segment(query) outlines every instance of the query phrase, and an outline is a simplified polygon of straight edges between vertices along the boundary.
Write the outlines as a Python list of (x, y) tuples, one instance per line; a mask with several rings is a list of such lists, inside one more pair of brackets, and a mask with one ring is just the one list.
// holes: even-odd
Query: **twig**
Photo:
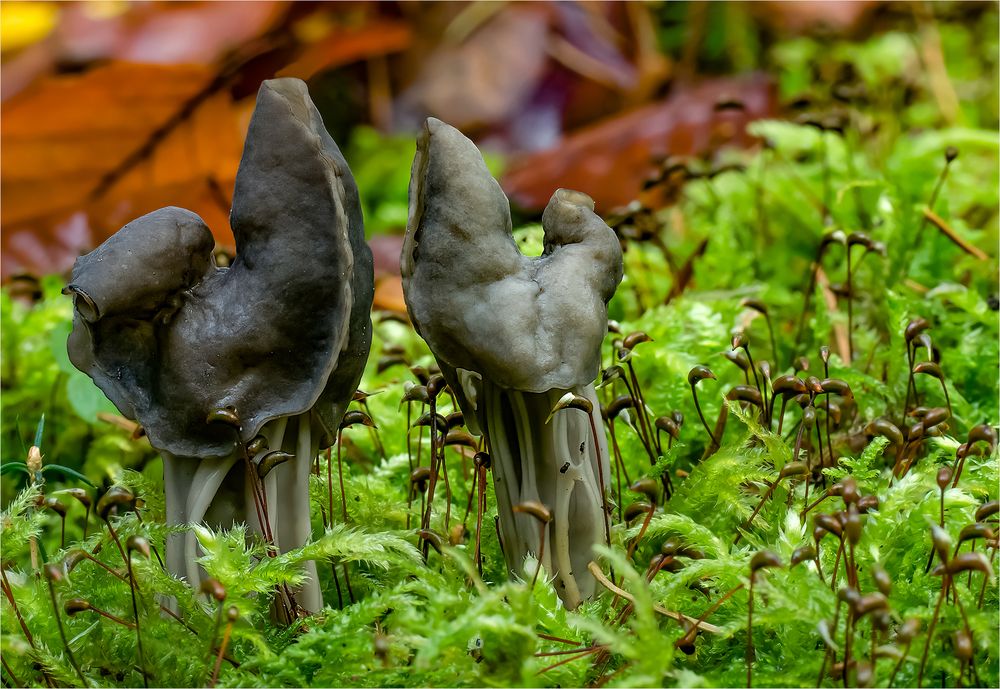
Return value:
[(928, 207), (924, 209), (923, 214), (925, 218), (950, 240), (965, 252), (979, 260), (986, 261), (989, 257), (982, 250), (963, 239), (947, 222)]
[[(833, 328), (834, 339), (836, 343), (839, 356), (844, 362), (850, 362), (849, 355), (850, 348), (847, 331), (844, 324), (834, 321)], [(829, 280), (822, 268), (818, 268), (816, 272), (817, 283), (821, 288), (821, 292), (829, 312), (834, 313), (838, 311), (837, 306), (837, 299), (830, 287)]]
[[(716, 634), (721, 634), (723, 630), (716, 626), (706, 622), (701, 621), (687, 615), (666, 609), (659, 605), (654, 603), (653, 608), (655, 611), (665, 616), (678, 621), (686, 621), (705, 631)], [(634, 605), (636, 600), (633, 595), (622, 589), (617, 586), (606, 577), (596, 562), (592, 561), (588, 564), (588, 569), (598, 582), (610, 591), (628, 600)]]

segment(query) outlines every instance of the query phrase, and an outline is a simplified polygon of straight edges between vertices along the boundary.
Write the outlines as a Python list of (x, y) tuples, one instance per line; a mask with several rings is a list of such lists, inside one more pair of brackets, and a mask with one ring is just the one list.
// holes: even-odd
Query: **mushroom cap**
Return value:
[(544, 251), (540, 257), (526, 257), (520, 252), (512, 236), (509, 203), (475, 145), (456, 129), (429, 117), (420, 136), (411, 174), (409, 219), (401, 260), (404, 294), (411, 320), (448, 375), (456, 368), (474, 372), (505, 388), (531, 392), (573, 388), (593, 382), (600, 369), (600, 347), (607, 329), (607, 304), (623, 276), (621, 248), (615, 234), (594, 212), (594, 202), (584, 193), (557, 189), (543, 213)]
[(74, 364), (92, 378), (124, 415), (142, 424), (155, 448), (179, 456), (210, 458), (231, 453), (235, 443), (233, 429), (205, 422), (210, 410), (232, 406), (240, 420), (242, 441), (250, 441), (269, 420), (314, 410), (329, 444), (363, 369), (371, 337), (370, 308), (373, 296), (372, 256), (365, 242), (357, 188), (342, 154), (326, 130), (302, 80), (278, 79), (264, 82), (259, 91), (235, 185), (231, 220), (238, 254), (229, 269), (214, 267), (212, 234), (197, 215), (179, 208), (164, 208), (132, 221), (92, 252), (77, 259), (67, 291), (75, 296), (75, 318), (67, 349)]

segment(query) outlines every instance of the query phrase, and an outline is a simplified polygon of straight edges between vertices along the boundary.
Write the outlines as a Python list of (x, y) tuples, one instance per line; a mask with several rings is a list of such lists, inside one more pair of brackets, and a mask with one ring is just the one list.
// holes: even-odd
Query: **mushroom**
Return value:
[[(515, 512), (514, 506), (533, 500), (551, 510), (542, 562), (567, 608), (574, 608), (593, 593), (596, 583), (587, 568), (594, 544), (605, 541), (606, 502), (603, 497), (610, 472), (606, 439), (594, 429), (601, 428), (600, 409), (593, 384), (600, 368), (600, 347), (607, 328), (607, 304), (623, 276), (622, 253), (614, 232), (595, 214), (593, 201), (581, 192), (559, 189), (553, 195), (543, 214), (544, 250), (540, 257), (524, 257), (514, 243), (508, 199), (490, 174), (476, 146), (453, 127), (429, 117), (421, 133), (411, 173), (408, 222), (401, 260), (404, 296), (413, 325), (428, 344), (461, 407), (469, 430), (486, 436), (493, 463), (502, 543), (508, 569), (519, 576), (527, 554), (542, 552), (538, 526), (529, 515)], [(557, 413), (552, 412), (566, 394), (589, 400), (590, 404), (563, 405)]]
[[(230, 219), (238, 254), (228, 269), (214, 266), (212, 234), (198, 215), (176, 207), (163, 208), (130, 222), (92, 252), (77, 259), (67, 291), (74, 298), (75, 316), (68, 346), (71, 362), (90, 377), (123, 414), (139, 422), (163, 458), (168, 525), (204, 522), (221, 528), (245, 521), (282, 553), (302, 545), (310, 536), (308, 473), (317, 449), (330, 445), (362, 374), (371, 339), (370, 307), (373, 299), (372, 255), (365, 242), (357, 189), (347, 164), (299, 79), (265, 80), (259, 91), (235, 185)], [(168, 547), (168, 569), (198, 586), (195, 536), (191, 531), (171, 537)], [(296, 596), (306, 610), (318, 610), (322, 605), (314, 564), (308, 567), (309, 579)], [(280, 449), (296, 457), (275, 467), (261, 482), (251, 462)], [(259, 511), (260, 497), (267, 506), (267, 524)]]

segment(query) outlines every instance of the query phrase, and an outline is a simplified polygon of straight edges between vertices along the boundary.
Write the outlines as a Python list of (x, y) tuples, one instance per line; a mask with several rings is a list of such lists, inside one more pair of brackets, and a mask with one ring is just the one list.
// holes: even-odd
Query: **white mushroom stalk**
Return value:
[[(553, 518), (546, 530), (546, 547), (542, 563), (544, 570), (554, 576), (554, 586), (568, 607), (573, 608), (594, 593), (594, 582), (586, 566), (593, 557), (591, 546), (605, 541), (604, 525), (606, 514), (601, 507), (609, 473), (608, 449), (603, 435), (598, 435), (598, 446), (593, 444), (589, 416), (598, 412), (566, 409), (545, 422), (552, 409), (565, 393), (561, 390), (533, 393), (504, 389), (492, 383), (482, 385), (482, 430), (487, 437), (494, 469), (494, 479), (503, 549), (509, 569), (519, 575), (525, 555), (540, 553), (538, 530), (529, 516), (513, 512), (514, 506), (527, 501), (537, 501), (551, 508)], [(576, 391), (599, 409), (592, 384)]]
[[(492, 460), (502, 545), (508, 567), (517, 577), (532, 578), (522, 569), (527, 555), (539, 556), (565, 605), (571, 609), (593, 594), (596, 582), (587, 568), (594, 545), (607, 539), (606, 490), (611, 469), (593, 384), (600, 368), (600, 348), (607, 326), (606, 306), (622, 277), (622, 257), (616, 236), (594, 212), (592, 199), (579, 192), (557, 189), (544, 213), (545, 248), (542, 257), (522, 256), (513, 239), (508, 200), (488, 171), (476, 146), (456, 129), (430, 118), (419, 140), (410, 183), (410, 214), (401, 262), (404, 292), (411, 320), (430, 347), (459, 402), (471, 431), (484, 433)], [(513, 508), (528, 501), (537, 501), (551, 510), (543, 550), (536, 521)]]

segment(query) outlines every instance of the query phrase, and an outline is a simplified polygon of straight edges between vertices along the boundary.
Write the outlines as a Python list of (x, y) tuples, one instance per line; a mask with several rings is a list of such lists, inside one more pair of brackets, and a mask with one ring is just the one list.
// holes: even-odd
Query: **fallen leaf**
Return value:
[[(776, 107), (776, 94), (771, 80), (761, 74), (744, 78), (710, 80), (697, 85), (680, 87), (664, 100), (605, 119), (570, 134), (553, 148), (512, 159), (502, 179), (502, 186), (513, 202), (530, 212), (542, 210), (556, 188), (570, 188), (585, 192), (594, 198), (599, 212), (605, 213), (636, 198), (655, 169), (656, 163), (668, 156), (705, 154), (724, 144), (746, 145), (752, 140), (745, 132), (745, 125), (752, 120), (772, 115)], [(741, 102), (742, 109), (716, 109), (716, 104), (724, 100)]]
[(345, 28), (335, 27), (324, 37), (306, 48), (296, 60), (278, 72), (279, 77), (297, 77), (306, 81), (322, 71), (369, 58), (391, 54), (405, 49), (410, 45), (412, 34), (409, 26), (398, 21), (384, 20), (374, 20), (356, 28)]
[(368, 242), (373, 255), (374, 271), (376, 278), (383, 276), (400, 276), (400, 259), (404, 238), (400, 235), (392, 235), (380, 234), (371, 237)]
[(374, 298), (373, 303), (373, 309), (395, 312), (406, 315), (407, 311), (403, 293), (401, 278), (398, 276), (387, 276), (376, 281)]
[[(29, 46), (4, 61), (1, 94), (5, 101), (45, 75), (52, 72), (61, 64), (81, 65), (102, 60), (115, 60), (161, 64), (210, 64), (236, 50), (244, 48), (260, 35), (274, 28), (288, 12), (289, 3), (260, 1), (157, 3), (16, 3), (34, 7), (51, 6), (54, 26), (42, 41), (34, 37)], [(8, 17), (8, 2), (3, 2), (5, 31)], [(4, 42), (5, 59), (11, 46)], [(22, 13), (16, 7), (12, 15)]]
[[(112, 62), (84, 74), (46, 78), (3, 104), (0, 132), (0, 221), (3, 225), (3, 273), (62, 270), (67, 266), (58, 263), (38, 264), (38, 252), (24, 250), (27, 243), (62, 245), (57, 231), (78, 213), (85, 212), (89, 246), (98, 243), (136, 215), (166, 205), (181, 205), (190, 200), (201, 200), (187, 206), (196, 211), (227, 202), (240, 158), (246, 115), (221, 88), (213, 90), (215, 75), (211, 68), (196, 66), (162, 66)], [(225, 207), (221, 224), (217, 218), (205, 218), (222, 243), (232, 244)], [(24, 239), (25, 234), (33, 236), (33, 243)]]
[(491, 17), (457, 45), (443, 45), (429, 55), (414, 81), (399, 98), (400, 125), (415, 125), (428, 114), (446, 117), (450, 124), (464, 131), (499, 122), (518, 110), (531, 95), (542, 76), (548, 59), (546, 50), (549, 21), (547, 13), (530, 6), (511, 6)]
[(245, 44), (276, 24), (288, 10), (289, 5), (281, 2), (255, 0), (251, 1), (167, 3), (155, 6), (158, 11), (147, 12), (140, 22), (131, 29), (112, 53), (113, 58), (128, 61), (163, 64), (212, 63), (225, 53)]
[(866, 20), (882, 3), (871, 0), (827, 0), (820, 2), (809, 0), (765, 0), (761, 2), (748, 3), (748, 6), (758, 19), (781, 31), (793, 34), (800, 34), (816, 29), (846, 33), (850, 33), (861, 28)]

